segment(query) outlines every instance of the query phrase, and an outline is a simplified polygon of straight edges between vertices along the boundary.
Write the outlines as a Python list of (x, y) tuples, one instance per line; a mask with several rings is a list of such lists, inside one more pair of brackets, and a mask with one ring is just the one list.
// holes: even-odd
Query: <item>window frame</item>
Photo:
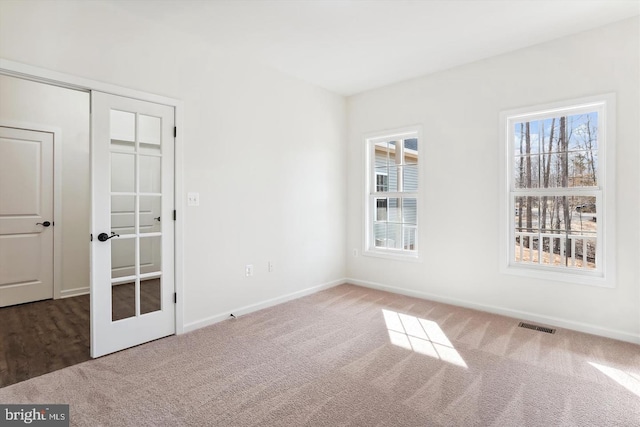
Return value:
[[(405, 261), (421, 262), (422, 258), (419, 244), (420, 240), (420, 219), (422, 208), (421, 186), (423, 182), (423, 161), (422, 154), (423, 150), (422, 127), (418, 125), (365, 134), (364, 138), (365, 156), (365, 177), (364, 224), (363, 255)], [(374, 149), (376, 143), (385, 142), (393, 140), (403, 140), (415, 137), (418, 141), (417, 151), (417, 189), (413, 191), (395, 191), (377, 192), (377, 177), (381, 174), (376, 173)], [(377, 215), (377, 204), (374, 200), (384, 194), (388, 198), (416, 198), (416, 221), (415, 244), (413, 250), (375, 247), (374, 225)]]
[[(500, 205), (500, 273), (610, 288), (615, 287), (615, 109), (615, 94), (606, 94), (505, 111), (500, 113)], [(554, 117), (573, 115), (588, 112), (598, 112), (598, 171), (597, 186), (589, 187), (567, 187), (515, 189), (514, 168), (515, 148), (513, 130), (516, 123), (541, 120)], [(592, 270), (551, 266), (515, 261), (515, 196), (541, 196), (543, 195), (595, 197), (598, 226), (596, 237), (596, 269)]]

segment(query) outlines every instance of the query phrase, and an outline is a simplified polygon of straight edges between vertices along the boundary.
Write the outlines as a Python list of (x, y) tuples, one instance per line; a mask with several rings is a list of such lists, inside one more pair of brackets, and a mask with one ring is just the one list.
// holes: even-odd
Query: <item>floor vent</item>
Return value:
[(524, 328), (530, 329), (547, 333), (554, 334), (556, 331), (556, 329), (540, 326), (533, 324), (526, 323), (522, 322), (520, 322), (518, 326)]

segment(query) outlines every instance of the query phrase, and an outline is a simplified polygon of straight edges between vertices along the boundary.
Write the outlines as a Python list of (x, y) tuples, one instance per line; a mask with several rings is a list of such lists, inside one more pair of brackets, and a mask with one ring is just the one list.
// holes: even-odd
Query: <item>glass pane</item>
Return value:
[(135, 114), (133, 113), (115, 110), (111, 110), (110, 115), (110, 136), (112, 140), (117, 140), (123, 142), (127, 141), (133, 143), (135, 140)]
[(597, 156), (592, 156), (590, 152), (583, 151), (569, 152), (569, 165), (568, 187), (580, 187), (597, 186), (597, 178), (596, 174), (597, 168), (596, 164), (597, 160)]
[(140, 312), (143, 314), (161, 310), (161, 283), (162, 277), (154, 278), (141, 279), (140, 286)]
[(524, 148), (524, 140), (522, 128), (522, 123), (515, 123), (513, 129), (511, 130), (513, 137), (513, 151), (514, 155), (522, 155), (525, 153)]
[(596, 201), (596, 197), (572, 197), (570, 200), (570, 206), (572, 213), (570, 225), (570, 230), (574, 233), (596, 236), (597, 232), (597, 222)]
[(542, 257), (541, 264), (546, 265), (554, 265), (555, 256), (550, 250), (552, 247), (554, 238), (548, 237), (543, 234), (541, 238), (541, 242), (540, 243), (542, 247)]
[(384, 223), (374, 223), (374, 237), (375, 243), (374, 243), (376, 247), (386, 247), (386, 229), (387, 223), (382, 222)]
[(390, 166), (388, 170), (389, 170), (388, 181), (388, 191), (393, 192), (397, 192), (398, 190), (399, 173), (401, 173), (401, 169), (399, 167), (395, 166)]
[(161, 193), (161, 157), (139, 155), (140, 169), (140, 177), (139, 175), (140, 189), (141, 193)]
[(115, 196), (111, 196), (111, 232), (122, 235), (135, 233), (135, 196), (121, 196), (117, 195)]
[(374, 147), (374, 151), (375, 165), (378, 167), (390, 165), (394, 165), (396, 163), (395, 159), (396, 147), (396, 143), (394, 140), (389, 142), (382, 142), (376, 143)]
[(382, 143), (376, 143), (374, 146), (374, 160), (376, 168), (381, 167), (386, 167), (390, 164), (389, 155), (388, 145), (387, 141)]
[(403, 250), (416, 250), (416, 226), (408, 226), (404, 225), (403, 228), (404, 237), (403, 235)]
[(404, 186), (403, 191), (417, 191), (418, 187), (418, 165), (409, 165), (403, 167), (403, 177), (404, 181), (403, 182)]
[(539, 187), (539, 178), (541, 173), (540, 169), (539, 155), (533, 155), (531, 156), (516, 156), (514, 160), (514, 168), (513, 168), (515, 188), (535, 188)]
[(135, 155), (133, 154), (111, 153), (111, 192), (135, 192)]
[(108, 241), (111, 242), (111, 256), (112, 278), (116, 278), (135, 275), (135, 238), (114, 237)]
[(540, 221), (542, 227), (550, 233), (565, 233), (568, 231), (567, 224), (571, 227), (572, 217), (578, 214), (574, 211), (575, 207), (572, 206), (572, 198), (568, 196), (546, 196), (541, 198), (541, 203), (540, 212), (541, 216)]
[(154, 117), (141, 114), (139, 116), (139, 142), (148, 146), (147, 148), (152, 149), (154, 145), (159, 151), (161, 140), (161, 119), (158, 117)]
[(119, 284), (112, 284), (112, 321), (115, 321), (127, 318), (134, 317), (136, 313), (135, 302), (135, 281)]
[(514, 129), (514, 155), (526, 155), (539, 153), (540, 141), (541, 136), (538, 133), (540, 127), (538, 122), (524, 122), (520, 123), (516, 123)]
[(402, 208), (403, 218), (402, 222), (406, 224), (417, 225), (417, 198), (402, 198)]
[(389, 164), (396, 164), (396, 154), (397, 150), (396, 149), (397, 145), (397, 141), (389, 141), (388, 144), (388, 151), (389, 155), (388, 156), (389, 160)]
[(161, 221), (162, 219), (160, 215), (161, 211), (161, 196), (140, 196), (140, 233), (148, 233), (161, 231)]
[(523, 232), (537, 232), (539, 225), (539, 198), (527, 196), (528, 197), (515, 197), (515, 223), (516, 231)]
[(569, 187), (569, 155), (566, 153), (552, 153), (547, 155), (546, 154), (545, 165), (546, 169), (543, 172), (543, 183), (548, 182), (548, 188)]
[(418, 145), (418, 141), (417, 138), (413, 138), (409, 139), (404, 139), (404, 164), (418, 164), (418, 153), (417, 149)]
[(388, 221), (400, 223), (402, 219), (401, 220), (400, 198), (388, 198)]
[(576, 267), (582, 267), (588, 269), (596, 269), (596, 239), (583, 239), (583, 245), (576, 245), (576, 257), (583, 262), (581, 263), (576, 262)]
[(375, 221), (387, 221), (388, 219), (388, 202), (386, 198), (376, 198), (375, 201), (376, 210), (375, 213)]
[(569, 139), (567, 148), (570, 151), (584, 150), (597, 151), (598, 145), (597, 136), (598, 138), (598, 116), (597, 112), (591, 112), (593, 113), (573, 115), (567, 117), (567, 124)]
[(162, 239), (161, 236), (155, 236), (151, 237), (140, 237), (140, 273), (142, 274), (146, 273), (161, 272), (161, 250), (162, 248), (161, 243)]
[(388, 169), (385, 165), (384, 167), (376, 167), (375, 174), (375, 192), (385, 192), (389, 191), (389, 184)]
[(401, 249), (402, 247), (402, 237), (403, 239), (402, 224), (393, 224), (389, 223), (387, 227), (387, 236), (386, 247), (390, 248)]
[(547, 231), (551, 232), (556, 221), (556, 213), (555, 198), (550, 196), (541, 196), (539, 204), (539, 221), (540, 228), (543, 232)]
[[(555, 182), (556, 172), (558, 165), (558, 159), (551, 154), (541, 154), (539, 162), (540, 172), (539, 170), (540, 178), (540, 182), (539, 184), (541, 188), (547, 188), (556, 186)], [(552, 185), (552, 177), (555, 183)]]
[(516, 232), (515, 243), (515, 260), (523, 262), (538, 262), (538, 236), (532, 236), (524, 235), (520, 233)]
[(597, 186), (598, 180), (599, 165), (599, 161), (598, 152), (589, 152), (588, 155), (588, 168), (588, 172), (594, 180), (595, 183), (594, 186)]

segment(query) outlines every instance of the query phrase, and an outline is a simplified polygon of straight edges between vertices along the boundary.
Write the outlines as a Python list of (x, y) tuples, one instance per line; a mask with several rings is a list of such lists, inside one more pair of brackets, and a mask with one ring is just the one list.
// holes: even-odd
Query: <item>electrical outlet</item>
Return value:
[(248, 277), (253, 276), (253, 265), (246, 265), (245, 268), (245, 276)]
[(268, 264), (268, 272), (273, 272), (274, 270), (274, 266), (273, 262), (269, 261)]
[(187, 195), (187, 205), (190, 206), (199, 206), (199, 193), (195, 192), (189, 192)]
[(358, 256), (358, 251), (357, 249), (353, 249), (353, 256), (356, 257)]

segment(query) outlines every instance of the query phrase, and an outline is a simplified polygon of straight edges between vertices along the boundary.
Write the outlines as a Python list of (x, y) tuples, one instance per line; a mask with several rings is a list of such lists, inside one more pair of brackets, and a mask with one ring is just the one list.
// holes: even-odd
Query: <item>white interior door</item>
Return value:
[(5, 127), (0, 127), (0, 307), (53, 298), (53, 149), (54, 139), (52, 133)]
[(97, 357), (175, 333), (174, 273), (174, 111), (172, 107), (92, 91), (92, 221), (91, 296), (92, 357)]

